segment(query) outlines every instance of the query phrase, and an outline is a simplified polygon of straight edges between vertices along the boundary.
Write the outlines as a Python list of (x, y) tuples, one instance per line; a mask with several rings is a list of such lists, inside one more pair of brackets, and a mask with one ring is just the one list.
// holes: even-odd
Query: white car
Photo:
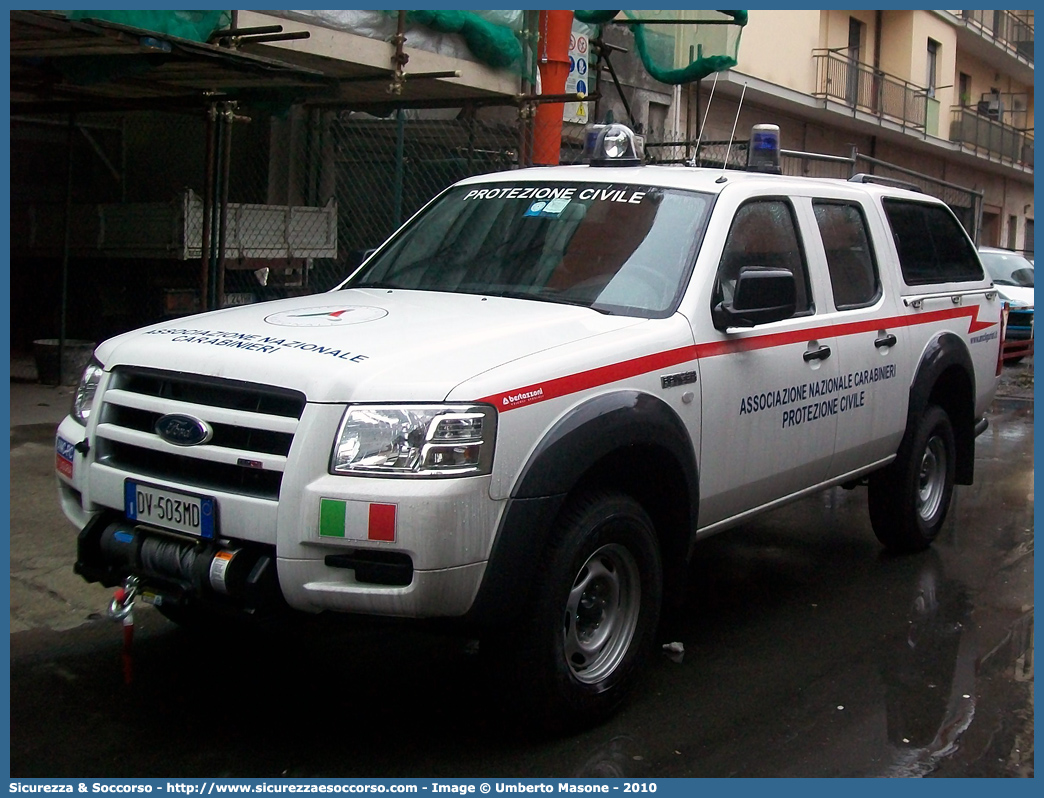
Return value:
[(1008, 303), (1009, 310), (1006, 328), (1006, 336), (1009, 352), (1005, 357), (1006, 362), (1016, 362), (1032, 352), (1034, 321), (1034, 263), (1019, 253), (1009, 250), (990, 247), (979, 247), (979, 254), (984, 266), (994, 282), (1002, 299)]
[(593, 129), (589, 164), (502, 172), (462, 180), (431, 201), (337, 288), (322, 294), (221, 310), (129, 332), (100, 344), (77, 390), (74, 411), (57, 430), (56, 461), (61, 504), (79, 534), (78, 573), (146, 600), (180, 622), (223, 609), (323, 611), (453, 620), (482, 636), (482, 651), (505, 652), (531, 707), (556, 723), (586, 723), (607, 715), (627, 693), (654, 641), (662, 602), (680, 589), (698, 540), (816, 490), (866, 484), (872, 528), (886, 547), (902, 552), (927, 548), (941, 529), (955, 484), (973, 481), (974, 448), (1000, 373), (1001, 301), (960, 223), (941, 200), (858, 177), (845, 181), (639, 163), (630, 130), (616, 125)]

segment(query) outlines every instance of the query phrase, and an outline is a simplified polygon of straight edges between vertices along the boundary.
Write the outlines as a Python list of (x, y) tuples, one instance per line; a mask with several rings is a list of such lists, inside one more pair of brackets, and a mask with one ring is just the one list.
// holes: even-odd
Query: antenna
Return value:
[(690, 167), (696, 167), (699, 154), (699, 150), (705, 126), (710, 113), (719, 72), (715, 72), (711, 92), (709, 96), (707, 107), (704, 114), (704, 118), (700, 128), (693, 156), (689, 164)]
[(747, 83), (744, 83), (737, 109), (731, 134), (729, 143), (723, 165), (723, 174), (714, 182), (723, 182), (728, 179), (724, 175), (727, 166), (732, 144), (739, 115), (742, 108)]

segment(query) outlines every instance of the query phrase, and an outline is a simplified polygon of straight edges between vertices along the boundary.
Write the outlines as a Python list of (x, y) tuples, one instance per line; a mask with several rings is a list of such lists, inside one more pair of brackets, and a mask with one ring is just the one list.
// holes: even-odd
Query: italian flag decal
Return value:
[(388, 542), (394, 542), (396, 538), (396, 505), (322, 498), (320, 502), (319, 537)]

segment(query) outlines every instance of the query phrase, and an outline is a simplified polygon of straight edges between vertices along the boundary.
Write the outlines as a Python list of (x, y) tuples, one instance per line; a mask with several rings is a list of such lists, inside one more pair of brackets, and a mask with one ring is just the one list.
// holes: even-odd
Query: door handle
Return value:
[(894, 334), (889, 334), (876, 339), (874, 344), (876, 348), (892, 347), (896, 345), (897, 339)]
[(830, 356), (831, 352), (830, 348), (825, 345), (816, 350), (806, 351), (803, 355), (804, 362), (810, 362), (814, 360), (825, 360)]

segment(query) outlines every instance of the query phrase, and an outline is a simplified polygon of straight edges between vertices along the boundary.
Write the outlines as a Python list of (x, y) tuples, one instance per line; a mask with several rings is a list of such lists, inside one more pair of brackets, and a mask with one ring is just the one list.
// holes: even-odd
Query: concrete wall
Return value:
[[(872, 49), (874, 40), (875, 20), (875, 12), (864, 10), (831, 10), (819, 12), (822, 16), (820, 21), (819, 42), (818, 46), (822, 48), (835, 49), (848, 47), (849, 25), (849, 19), (853, 17), (865, 24), (861, 45), (860, 62), (872, 65)], [(794, 12), (774, 12), (787, 15)]]
[[(936, 67), (936, 86), (935, 99), (940, 103), (941, 113), (945, 113), (951, 106), (957, 104), (955, 100), (957, 91), (955, 67), (957, 48), (956, 32), (948, 23), (930, 12), (914, 12), (911, 81), (927, 87), (927, 76), (928, 60), (927, 43), (930, 38), (939, 43)], [(948, 128), (943, 126), (944, 131)]]
[(923, 70), (916, 80), (913, 76), (912, 53), (914, 30), (914, 11), (882, 11), (882, 28), (879, 59), (880, 69), (895, 77), (923, 85)]
[(750, 10), (747, 26), (742, 31), (737, 70), (755, 76), (778, 85), (809, 94), (815, 91), (816, 72), (813, 51), (821, 46), (819, 29), (821, 16), (833, 12), (811, 11), (772, 11)]

